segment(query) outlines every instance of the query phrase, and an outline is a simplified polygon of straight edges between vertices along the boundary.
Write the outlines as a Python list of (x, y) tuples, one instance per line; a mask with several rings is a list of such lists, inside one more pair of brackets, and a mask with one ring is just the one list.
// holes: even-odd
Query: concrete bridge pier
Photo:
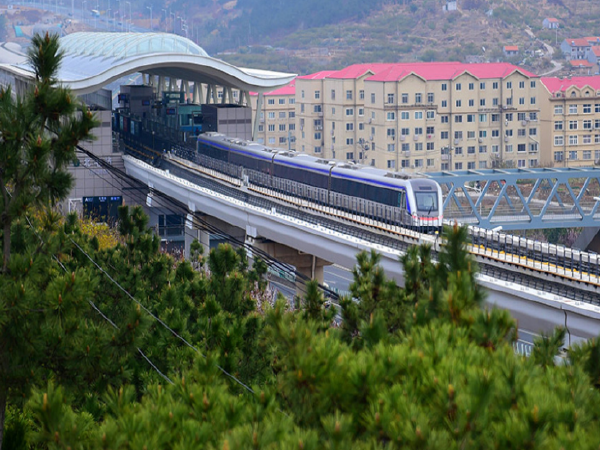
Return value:
[[(254, 239), (252, 245), (264, 251), (274, 258), (283, 263), (294, 266), (298, 272), (313, 280), (318, 281), (321, 285), (324, 281), (324, 267), (332, 264), (331, 263), (316, 256), (306, 253), (301, 252), (288, 246), (264, 239)], [(296, 295), (303, 297), (305, 291), (304, 282), (301, 280), (296, 280)]]

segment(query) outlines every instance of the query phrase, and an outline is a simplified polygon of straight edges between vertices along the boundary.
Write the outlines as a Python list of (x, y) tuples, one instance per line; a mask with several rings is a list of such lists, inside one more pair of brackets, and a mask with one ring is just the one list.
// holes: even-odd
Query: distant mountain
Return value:
[[(458, 11), (443, 11), (448, 0), (196, 0), (177, 0), (171, 6), (189, 11), (187, 23), (193, 22), (192, 37), (210, 53), (237, 64), (298, 72), (314, 71), (324, 68), (336, 68), (356, 62), (432, 61), (437, 60), (488, 61), (507, 60), (541, 72), (552, 66), (545, 50), (524, 31), (528, 27), (538, 38), (555, 47), (565, 38), (591, 36), (599, 33), (597, 19), (600, 15), (600, 0), (457, 0)], [(542, 30), (542, 22), (545, 17), (557, 17), (561, 23), (560, 31)], [(520, 55), (508, 59), (501, 50), (506, 45), (519, 45)]]

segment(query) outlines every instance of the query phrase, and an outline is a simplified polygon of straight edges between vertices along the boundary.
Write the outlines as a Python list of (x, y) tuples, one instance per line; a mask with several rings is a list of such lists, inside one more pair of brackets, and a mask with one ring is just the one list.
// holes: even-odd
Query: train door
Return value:
[(406, 215), (406, 191), (404, 190), (400, 190), (398, 194), (398, 205), (397, 205), (399, 212), (399, 221), (398, 221), (400, 225), (404, 224), (407, 222)]

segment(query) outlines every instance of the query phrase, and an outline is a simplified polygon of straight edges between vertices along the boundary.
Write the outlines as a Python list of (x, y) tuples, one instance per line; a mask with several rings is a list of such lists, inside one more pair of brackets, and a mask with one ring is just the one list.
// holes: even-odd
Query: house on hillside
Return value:
[(587, 39), (583, 38), (579, 38), (577, 39), (566, 39), (562, 42), (561, 46), (561, 50), (567, 59), (570, 60), (587, 59), (591, 46)]
[(446, 0), (446, 4), (443, 7), (443, 11), (456, 11), (458, 8), (458, 0)]
[(595, 66), (587, 60), (571, 60), (569, 62), (573, 69), (579, 70), (581, 72), (585, 72), (585, 71), (589, 72)]
[(586, 37), (583, 39), (587, 40), (590, 45), (595, 46), (600, 46), (600, 37), (598, 36), (592, 36), (590, 37)]
[(598, 46), (593, 46), (588, 54), (588, 61), (593, 64), (599, 64), (600, 62), (600, 45)]
[(559, 23), (558, 19), (554, 18), (545, 18), (542, 24), (543, 28), (550, 29), (558, 29), (559, 27)]
[(503, 51), (506, 56), (509, 57), (518, 55), (519, 51), (519, 47), (517, 46), (504, 46)]

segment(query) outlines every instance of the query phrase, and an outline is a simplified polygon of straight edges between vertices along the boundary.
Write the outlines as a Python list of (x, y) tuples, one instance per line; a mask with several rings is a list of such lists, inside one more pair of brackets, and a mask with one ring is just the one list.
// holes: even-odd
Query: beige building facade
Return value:
[[(596, 77), (578, 77), (570, 79), (542, 78), (510, 64), (403, 63), (354, 65), (338, 71), (325, 71), (297, 78), (294, 84), (265, 95), (256, 140), (268, 146), (295, 150), (323, 158), (354, 162), (394, 171), (421, 172), (476, 170), (496, 168), (574, 167), (600, 164), (600, 79)], [(258, 95), (251, 95), (255, 110)]]
[(541, 120), (544, 125), (544, 131), (541, 142), (543, 148), (550, 150), (544, 152), (544, 164), (559, 167), (587, 167), (600, 164), (600, 78), (596, 77), (574, 77), (570, 79), (550, 78), (541, 78), (541, 84), (544, 92), (541, 96)]
[(324, 157), (358, 162), (389, 170), (426, 171), (481, 169), (496, 167), (537, 167), (540, 163), (538, 77), (508, 64), (417, 63), (413, 64), (379, 64), (357, 65), (332, 73), (323, 73), (298, 78), (296, 82), (296, 106), (299, 130), (297, 150)]
[[(296, 150), (296, 130), (295, 83), (293, 82), (287, 86), (264, 94), (263, 99), (262, 109), (259, 115), (259, 122), (254, 140), (269, 147), (273, 147), (292, 150)], [(250, 95), (253, 113), (257, 110), (258, 100), (258, 94), (252, 92)]]

